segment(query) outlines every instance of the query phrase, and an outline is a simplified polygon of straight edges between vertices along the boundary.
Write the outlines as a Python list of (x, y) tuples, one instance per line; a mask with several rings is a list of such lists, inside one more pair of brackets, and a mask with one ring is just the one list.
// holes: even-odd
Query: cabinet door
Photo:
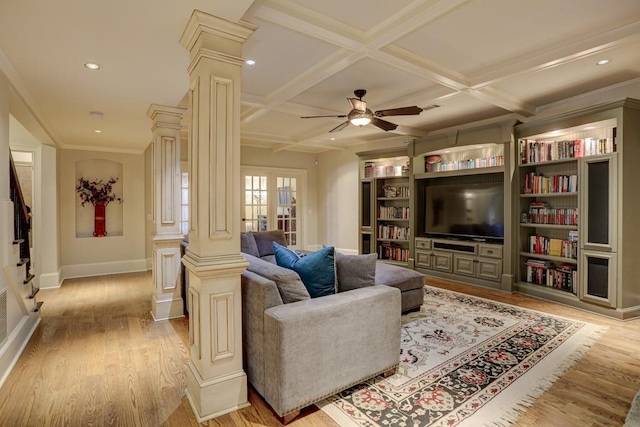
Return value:
[(415, 265), (418, 267), (430, 269), (432, 268), (432, 257), (430, 252), (420, 251), (416, 251)]
[(458, 274), (469, 276), (475, 276), (475, 257), (473, 257), (462, 255), (454, 254), (453, 259), (453, 273)]
[(579, 238), (581, 248), (593, 250), (613, 252), (617, 251), (617, 161), (616, 152), (608, 155), (582, 158), (580, 162), (580, 200), (579, 221), (580, 225)]
[(493, 281), (500, 281), (502, 274), (502, 260), (479, 258), (477, 264), (477, 277)]
[(452, 254), (448, 253), (438, 252), (433, 252), (432, 267), (435, 270), (451, 273), (452, 271)]
[(617, 254), (604, 252), (584, 250), (581, 253), (579, 277), (580, 284), (579, 295), (581, 300), (614, 308), (616, 307), (617, 269)]

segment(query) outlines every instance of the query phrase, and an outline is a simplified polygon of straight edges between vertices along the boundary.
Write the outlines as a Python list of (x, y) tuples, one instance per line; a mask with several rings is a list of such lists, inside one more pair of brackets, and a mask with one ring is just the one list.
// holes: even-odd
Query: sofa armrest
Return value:
[(245, 370), (249, 380), (262, 395), (264, 388), (264, 366), (263, 362), (264, 322), (264, 312), (268, 308), (283, 304), (276, 284), (270, 280), (250, 271), (246, 270), (241, 275), (243, 330), (243, 338), (244, 344), (243, 355)]
[(329, 396), (397, 366), (399, 361), (401, 326), (400, 312), (401, 302), (399, 290), (388, 286), (372, 286), (323, 297), (270, 308), (264, 314), (264, 346), (265, 390), (263, 396), (276, 412), (282, 416)]

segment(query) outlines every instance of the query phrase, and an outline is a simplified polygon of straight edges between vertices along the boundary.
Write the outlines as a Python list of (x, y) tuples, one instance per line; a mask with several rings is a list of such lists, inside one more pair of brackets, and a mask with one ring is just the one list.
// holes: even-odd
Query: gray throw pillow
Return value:
[(258, 249), (254, 236), (252, 232), (241, 232), (241, 252), (251, 255), (255, 257), (260, 257)]
[(248, 270), (252, 272), (260, 275), (274, 282), (278, 289), (281, 297), (284, 303), (288, 303), (310, 299), (310, 294), (297, 273), (294, 271), (246, 254), (244, 254), (245, 259), (249, 262)]
[(287, 242), (283, 230), (269, 230), (271, 231), (255, 232), (252, 233), (255, 239), (260, 258), (261, 257), (274, 254), (272, 243), (275, 242), (282, 246), (287, 247)]
[(360, 255), (346, 255), (336, 252), (336, 264), (338, 283), (338, 292), (342, 292), (368, 286), (373, 286), (375, 283), (375, 277), (377, 257), (376, 253)]

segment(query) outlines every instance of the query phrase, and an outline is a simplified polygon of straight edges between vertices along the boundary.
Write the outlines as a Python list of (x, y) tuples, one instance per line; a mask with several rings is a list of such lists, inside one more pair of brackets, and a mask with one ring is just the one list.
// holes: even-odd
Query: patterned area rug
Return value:
[(377, 377), (329, 398), (318, 406), (341, 425), (365, 427), (386, 426), (505, 426), (514, 422), (521, 413), (575, 362), (579, 359), (606, 329), (597, 326), (440, 289), (425, 286), (425, 302), (420, 312), (403, 317), (402, 342), (399, 372), (389, 378)]

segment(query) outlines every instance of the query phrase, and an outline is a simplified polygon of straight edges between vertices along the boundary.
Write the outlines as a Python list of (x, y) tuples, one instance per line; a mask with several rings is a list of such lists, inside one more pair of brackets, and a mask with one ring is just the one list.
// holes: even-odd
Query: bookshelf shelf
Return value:
[(576, 295), (571, 291), (573, 290), (559, 288), (531, 282), (522, 282), (526, 285), (545, 288), (554, 290), (555, 291), (562, 292), (567, 294)]
[(536, 228), (554, 229), (563, 230), (578, 230), (578, 226), (576, 225), (565, 225), (555, 224), (533, 223), (521, 223), (520, 225), (521, 227)]
[(448, 171), (434, 172), (427, 172), (419, 173), (414, 175), (415, 179), (425, 179), (441, 177), (465, 176), (470, 175), (490, 174), (504, 171), (504, 166), (497, 166), (495, 167), (487, 167), (471, 169), (464, 169)]
[(402, 221), (406, 222), (410, 221), (409, 218), (377, 218), (378, 221)]
[(409, 199), (409, 197), (378, 197), (377, 200), (386, 201), (391, 201), (395, 200), (404, 201), (408, 201)]
[(542, 193), (538, 193), (520, 194), (521, 199), (522, 198), (540, 198), (545, 197), (543, 198), (552, 197), (565, 197), (570, 196), (577, 197), (578, 193), (577, 191), (575, 192), (558, 192)]
[(378, 238), (377, 241), (384, 242), (389, 242), (404, 243), (408, 243), (409, 241), (410, 240), (402, 239), (390, 239)]
[(520, 252), (520, 256), (525, 257), (532, 258), (536, 258), (546, 260), (555, 261), (563, 263), (573, 264), (577, 264), (577, 260), (572, 258), (563, 257), (548, 255), (534, 253), (528, 252)]
[(556, 165), (570, 163), (576, 163), (578, 159), (579, 158), (571, 157), (573, 158), (568, 158), (562, 159), (552, 160), (541, 162), (531, 162), (527, 163), (519, 164), (519, 168), (535, 168), (536, 166), (545, 165)]

